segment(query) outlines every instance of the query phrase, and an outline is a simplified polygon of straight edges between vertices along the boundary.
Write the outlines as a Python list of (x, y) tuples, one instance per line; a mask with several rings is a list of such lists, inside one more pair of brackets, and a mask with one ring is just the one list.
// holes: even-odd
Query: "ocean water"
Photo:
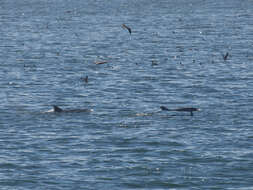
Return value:
[[(0, 189), (6, 190), (49, 189), (203, 189), (253, 190), (253, 185), (253, 79), (253, 5), (251, 0), (224, 0), (220, 1), (198, 0), (64, 0), (2, 0), (0, 4), (0, 156)], [(52, 105), (57, 105), (64, 109), (93, 109), (92, 113), (62, 113), (46, 112), (52, 109)], [(201, 109), (192, 116), (188, 113), (160, 111), (162, 105), (172, 109), (182, 107), (196, 107)], [(131, 36), (122, 24), (129, 26), (132, 30)], [(104, 64), (95, 65), (99, 61), (108, 61)], [(88, 75), (88, 82), (82, 80)], [(224, 59), (226, 52), (229, 56)]]

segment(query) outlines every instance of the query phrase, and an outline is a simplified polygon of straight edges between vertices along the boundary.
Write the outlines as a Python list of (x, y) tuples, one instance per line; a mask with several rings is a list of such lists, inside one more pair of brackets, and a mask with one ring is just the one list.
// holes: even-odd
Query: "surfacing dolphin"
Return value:
[(67, 113), (65, 112), (71, 113), (69, 112), (74, 113), (87, 112), (91, 112), (94, 110), (90, 109), (68, 109), (64, 110), (59, 107), (55, 105), (53, 105), (53, 112), (60, 113), (64, 113), (62, 112)]
[(193, 116), (193, 112), (195, 111), (199, 111), (199, 109), (198, 108), (188, 107), (182, 108), (172, 109), (168, 109), (168, 108), (164, 106), (160, 106), (161, 110), (166, 111), (173, 111), (186, 112), (190, 112), (191, 116)]

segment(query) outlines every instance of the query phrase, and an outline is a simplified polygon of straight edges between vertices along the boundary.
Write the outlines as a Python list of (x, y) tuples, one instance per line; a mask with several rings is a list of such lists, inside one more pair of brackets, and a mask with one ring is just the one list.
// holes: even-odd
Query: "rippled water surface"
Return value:
[[(253, 189), (253, 115), (253, 24), (253, 5), (251, 0), (213, 1), (203, 0), (63, 0), (2, 0), (0, 6), (0, 170), (0, 189), (125, 189)], [(202, 109), (192, 117), (189, 113), (159, 111), (162, 105), (172, 109), (182, 107), (196, 107)], [(93, 112), (56, 113), (47, 111), (52, 109), (52, 105), (57, 105), (64, 109), (93, 109)], [(122, 23), (132, 28), (132, 34), (122, 27)], [(108, 63), (97, 65), (93, 63), (106, 60)], [(88, 75), (88, 83), (83, 79)], [(228, 58), (223, 58), (228, 51)]]

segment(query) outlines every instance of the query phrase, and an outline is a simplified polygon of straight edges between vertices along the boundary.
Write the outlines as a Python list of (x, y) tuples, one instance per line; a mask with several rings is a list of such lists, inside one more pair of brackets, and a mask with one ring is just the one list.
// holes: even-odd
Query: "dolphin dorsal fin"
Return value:
[(163, 110), (170, 111), (167, 107), (163, 106), (160, 106), (160, 109)]
[(63, 110), (57, 106), (54, 105), (53, 108), (54, 106), (54, 112), (62, 112)]

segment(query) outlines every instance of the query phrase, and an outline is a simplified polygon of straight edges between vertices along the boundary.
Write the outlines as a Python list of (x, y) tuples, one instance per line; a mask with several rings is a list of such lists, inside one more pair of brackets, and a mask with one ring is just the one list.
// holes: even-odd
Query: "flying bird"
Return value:
[(229, 55), (228, 51), (224, 56), (223, 54), (223, 58), (225, 62), (226, 61)]
[(132, 32), (130, 27), (129, 27), (124, 24), (122, 24), (122, 27), (126, 29), (127, 29), (130, 34), (130, 36)]
[(100, 64), (104, 64), (108, 62), (106, 61), (99, 61), (97, 62), (94, 63), (98, 65)]
[(88, 76), (84, 77), (85, 78), (81, 77), (81, 81), (82, 80), (87, 83), (88, 83)]

